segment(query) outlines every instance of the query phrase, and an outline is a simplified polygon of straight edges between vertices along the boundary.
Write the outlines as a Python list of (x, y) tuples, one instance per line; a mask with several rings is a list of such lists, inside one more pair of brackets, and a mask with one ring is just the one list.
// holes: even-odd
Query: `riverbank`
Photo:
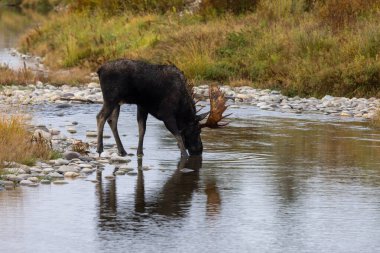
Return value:
[[(355, 98), (335, 97), (327, 95), (320, 99), (312, 97), (308, 98), (294, 97), (289, 97), (282, 94), (278, 91), (266, 89), (265, 90), (257, 89), (247, 86), (237, 87), (225, 86), (221, 86), (221, 90), (224, 92), (228, 102), (231, 106), (235, 107), (246, 104), (255, 106), (263, 110), (297, 113), (317, 113), (321, 114), (345, 117), (352, 117), (368, 119), (374, 118), (380, 105), (380, 99), (373, 97), (368, 99), (364, 98)], [(96, 73), (91, 73), (92, 82), (84, 85), (76, 86), (65, 85), (61, 86), (54, 86), (47, 83), (43, 83), (39, 81), (35, 84), (15, 86), (3, 86), (0, 92), (0, 104), (7, 105), (30, 105), (50, 103), (66, 105), (73, 103), (103, 103), (102, 95), (100, 87), (96, 81), (97, 77)], [(208, 96), (208, 85), (194, 86), (195, 98), (204, 101), (199, 105), (205, 107)]]

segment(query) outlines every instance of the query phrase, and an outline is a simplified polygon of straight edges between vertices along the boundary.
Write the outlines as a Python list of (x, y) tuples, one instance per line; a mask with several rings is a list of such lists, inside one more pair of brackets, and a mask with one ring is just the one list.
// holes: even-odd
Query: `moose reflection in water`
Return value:
[[(202, 157), (197, 156), (191, 157), (187, 158), (181, 158), (175, 171), (158, 192), (153, 196), (146, 196), (144, 180), (144, 172), (142, 168), (142, 158), (138, 158), (138, 168), (137, 181), (135, 190), (134, 203), (125, 202), (125, 201), (118, 203), (117, 194), (117, 178), (114, 180), (108, 180), (103, 185), (102, 176), (102, 172), (98, 169), (97, 176), (99, 183), (97, 185), (97, 196), (99, 203), (99, 218), (98, 225), (101, 230), (108, 231), (119, 231), (129, 229), (139, 231), (139, 223), (145, 219), (153, 219), (153, 221), (162, 221), (166, 217), (184, 219), (189, 213), (194, 192), (199, 191), (199, 183), (200, 179), (199, 172), (202, 166)], [(213, 180), (207, 180), (205, 188), (205, 193), (207, 197), (207, 202), (205, 210), (207, 216), (212, 216), (218, 214), (222, 203), (218, 188)], [(134, 205), (134, 209), (130, 208)]]

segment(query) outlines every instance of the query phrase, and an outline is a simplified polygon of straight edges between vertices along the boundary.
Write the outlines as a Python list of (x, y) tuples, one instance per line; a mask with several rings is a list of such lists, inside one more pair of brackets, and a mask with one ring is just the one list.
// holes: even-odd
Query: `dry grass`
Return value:
[(73, 85), (77, 85), (87, 83), (91, 80), (89, 76), (90, 70), (77, 67), (66, 70), (54, 70), (43, 73), (38, 74), (34, 72), (29, 69), (25, 68), (17, 70), (11, 69), (6, 66), (0, 66), (0, 85), (21, 85), (34, 84), (37, 80), (45, 83), (47, 82), (54, 85), (62, 85), (66, 84)]
[(25, 67), (23, 69), (17, 70), (10, 69), (9, 67), (5, 66), (0, 66), (0, 85), (24, 85), (28, 83), (33, 83), (38, 79), (34, 73)]
[(31, 133), (27, 131), (24, 117), (21, 115), (10, 115), (0, 114), (0, 167), (4, 165), (4, 162), (15, 162), (28, 165), (33, 165), (37, 159), (51, 159), (53, 152), (45, 143), (41, 142), (36, 142), (32, 143), (31, 138)]

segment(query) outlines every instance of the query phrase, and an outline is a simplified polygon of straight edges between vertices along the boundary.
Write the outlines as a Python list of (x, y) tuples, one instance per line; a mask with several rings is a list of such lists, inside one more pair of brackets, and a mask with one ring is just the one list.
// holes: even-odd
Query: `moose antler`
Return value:
[(210, 85), (209, 87), (210, 109), (210, 113), (206, 123), (202, 124), (201, 123), (201, 127), (217, 128), (224, 126), (225, 126), (229, 123), (218, 124), (221, 120), (231, 115), (232, 114), (230, 114), (223, 116), (223, 114), (226, 110), (228, 106), (225, 105), (226, 101), (224, 94), (217, 85)]

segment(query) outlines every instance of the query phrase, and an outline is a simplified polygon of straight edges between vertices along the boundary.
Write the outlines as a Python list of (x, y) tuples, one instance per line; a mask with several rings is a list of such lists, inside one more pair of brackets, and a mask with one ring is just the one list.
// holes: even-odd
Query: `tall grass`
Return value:
[[(24, 38), (21, 45), (24, 50), (45, 56), (45, 63), (52, 67), (59, 68), (83, 67), (93, 70), (107, 60), (124, 57), (160, 63), (172, 62), (184, 71), (188, 78), (198, 80), (222, 81), (228, 83), (250, 83), (255, 87), (279, 89), (289, 95), (323, 96), (327, 93), (340, 96), (375, 96), (379, 94), (380, 70), (379, 54), (380, 46), (380, 17), (379, 0), (344, 0), (338, 1), (308, 0), (298, 1), (290, 0), (276, 1), (263, 0), (255, 1), (252, 9), (239, 15), (232, 15), (228, 10), (217, 15), (209, 14), (179, 15), (175, 12), (168, 12), (164, 15), (149, 12), (137, 13), (126, 12), (110, 15), (97, 8), (69, 12), (54, 16), (41, 27), (30, 31)], [(203, 1), (210, 8), (219, 8), (214, 1)]]
[(15, 115), (10, 115), (0, 114), (0, 167), (4, 166), (4, 162), (17, 162), (23, 164), (29, 165), (33, 165), (37, 159), (50, 159), (54, 152), (43, 142), (31, 143), (31, 133), (28, 132), (25, 125), (25, 121), (23, 116)]

